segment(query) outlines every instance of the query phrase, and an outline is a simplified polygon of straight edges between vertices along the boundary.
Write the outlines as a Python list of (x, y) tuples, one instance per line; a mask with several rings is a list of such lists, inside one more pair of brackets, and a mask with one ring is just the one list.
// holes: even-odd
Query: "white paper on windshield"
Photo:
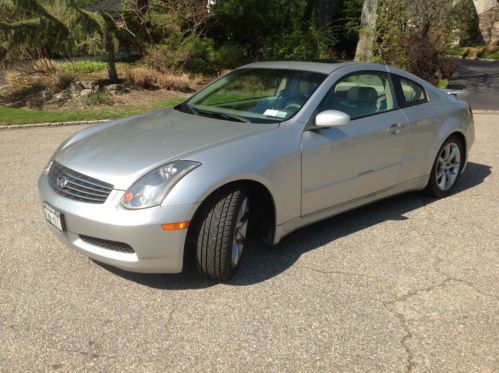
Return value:
[(288, 112), (271, 109), (267, 109), (263, 114), (264, 116), (268, 116), (281, 118), (285, 118)]

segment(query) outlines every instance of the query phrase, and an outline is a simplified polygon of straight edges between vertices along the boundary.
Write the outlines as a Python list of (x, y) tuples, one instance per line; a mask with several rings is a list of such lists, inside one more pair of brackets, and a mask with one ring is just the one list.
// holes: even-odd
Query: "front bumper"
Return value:
[[(161, 206), (139, 210), (127, 210), (120, 205), (120, 200), (124, 192), (119, 190), (113, 190), (104, 204), (93, 204), (81, 202), (64, 197), (56, 193), (48, 184), (47, 170), (44, 170), (38, 181), (38, 187), (41, 200), (49, 204), (65, 215), (66, 231), (62, 233), (48, 224), (51, 229), (61, 241), (81, 253), (97, 261), (129, 271), (147, 273), (177, 273), (182, 270), (187, 230), (165, 231), (161, 228), (162, 224), (186, 221), (191, 221), (199, 204), (182, 205), (165, 207)], [(133, 248), (134, 252), (130, 253), (116, 251), (92, 244), (81, 239), (80, 235), (87, 236), (103, 240), (114, 241), (127, 244)]]

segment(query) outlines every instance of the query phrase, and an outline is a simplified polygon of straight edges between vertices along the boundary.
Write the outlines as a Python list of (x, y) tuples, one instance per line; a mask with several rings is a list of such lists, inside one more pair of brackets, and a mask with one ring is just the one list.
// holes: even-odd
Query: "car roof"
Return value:
[(339, 68), (345, 66), (357, 64), (361, 63), (352, 61), (337, 63), (310, 62), (288, 61), (268, 61), (266, 62), (257, 62), (245, 65), (238, 68), (239, 69), (256, 68), (277, 69), (298, 70), (316, 72), (326, 74), (328, 75)]

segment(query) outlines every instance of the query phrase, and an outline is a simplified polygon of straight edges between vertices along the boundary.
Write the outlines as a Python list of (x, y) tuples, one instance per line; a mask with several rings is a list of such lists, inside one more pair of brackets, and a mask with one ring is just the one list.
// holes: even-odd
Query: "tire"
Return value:
[(232, 277), (240, 264), (241, 256), (247, 240), (246, 237), (249, 218), (249, 197), (247, 192), (244, 188), (234, 187), (227, 189), (223, 189), (212, 196), (207, 201), (200, 212), (197, 231), (195, 232), (196, 264), (198, 271), (207, 277), (214, 280), (227, 280)]
[(430, 178), (424, 192), (434, 197), (441, 198), (451, 195), (461, 175), (464, 166), (465, 156), (463, 144), (460, 138), (455, 135), (451, 135), (444, 143), (438, 152), (431, 171)]

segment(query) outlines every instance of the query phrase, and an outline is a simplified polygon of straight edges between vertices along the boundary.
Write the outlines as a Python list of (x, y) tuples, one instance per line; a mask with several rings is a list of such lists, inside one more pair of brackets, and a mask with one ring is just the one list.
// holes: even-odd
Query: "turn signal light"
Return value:
[(178, 223), (163, 224), (162, 227), (165, 231), (181, 230), (186, 229), (189, 227), (190, 222), (176, 222)]

